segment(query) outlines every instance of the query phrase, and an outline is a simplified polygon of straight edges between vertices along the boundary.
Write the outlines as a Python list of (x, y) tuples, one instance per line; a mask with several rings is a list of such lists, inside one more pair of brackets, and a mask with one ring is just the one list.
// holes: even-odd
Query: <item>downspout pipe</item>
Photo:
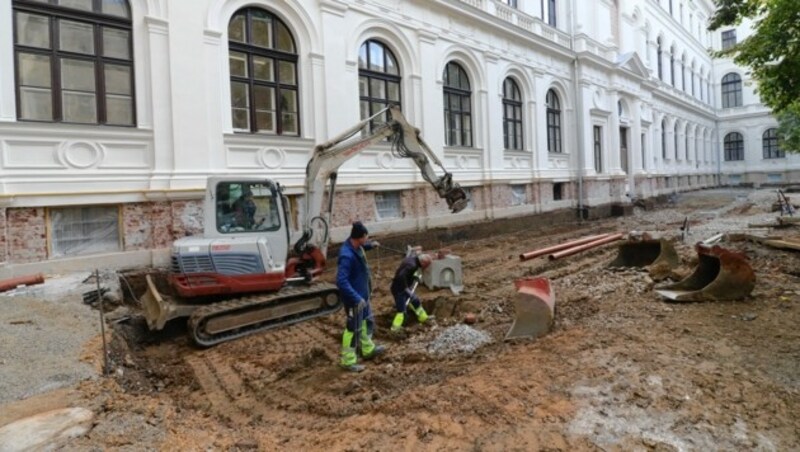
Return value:
[(575, 2), (567, 2), (570, 6), (570, 19), (571, 23), (570, 38), (570, 43), (571, 49), (575, 54), (573, 61), (573, 87), (575, 100), (574, 104), (576, 119), (577, 137), (578, 169), (577, 173), (578, 183), (578, 214), (581, 221), (585, 219), (583, 192), (584, 155), (585, 147), (584, 139), (585, 135), (582, 95), (579, 89), (580, 85), (578, 79), (580, 68), (577, 52), (575, 50), (575, 36), (577, 19), (576, 14)]

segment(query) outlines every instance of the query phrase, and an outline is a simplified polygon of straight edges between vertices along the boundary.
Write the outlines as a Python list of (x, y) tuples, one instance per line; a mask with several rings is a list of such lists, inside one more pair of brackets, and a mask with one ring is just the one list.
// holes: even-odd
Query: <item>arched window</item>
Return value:
[(742, 86), (741, 77), (735, 73), (729, 73), (723, 77), (721, 90), (722, 94), (722, 108), (730, 108), (742, 106)]
[(731, 132), (724, 137), (724, 157), (725, 161), (739, 161), (744, 160), (744, 145), (743, 136), (739, 133), (735, 132)]
[(670, 57), (670, 75), (671, 79), (670, 80), (673, 87), (675, 86), (675, 78), (676, 80), (675, 73), (675, 50), (673, 47)]
[(663, 81), (663, 63), (662, 56), (663, 52), (662, 43), (662, 39), (659, 37), (657, 40), (657, 60), (658, 78)]
[(522, 97), (518, 85), (512, 78), (508, 77), (503, 84), (503, 100), (504, 142), (505, 149), (518, 150), (523, 150), (523, 134)]
[(679, 133), (678, 122), (676, 121), (673, 132), (674, 132), (674, 156), (675, 160), (678, 160), (679, 156)]
[(666, 126), (667, 128), (666, 120), (662, 120), (661, 127), (661, 141), (662, 159), (666, 159), (667, 157), (667, 135)]
[[(400, 72), (397, 60), (389, 48), (380, 42), (373, 40), (369, 40), (362, 44), (359, 50), (359, 77), (360, 111), (361, 119), (365, 119), (377, 113), (391, 104), (400, 105), (401, 99)], [(370, 124), (370, 129), (380, 123), (388, 120), (388, 112), (381, 118), (373, 119)]]
[(780, 143), (777, 128), (770, 128), (763, 133), (762, 138), (763, 158), (768, 159), (785, 158), (785, 152), (780, 147)]
[(131, 12), (127, 0), (105, 0), (60, 2), (41, 0), (37, 1), (13, 1), (14, 43), (16, 77), (17, 116), (20, 120), (129, 126), (135, 125)]
[(466, 72), (458, 63), (450, 62), (445, 66), (444, 77), (444, 97), (445, 139), (447, 146), (459, 146), (472, 147), (471, 103), (471, 91), (470, 82)]
[(546, 95), (546, 107), (548, 151), (555, 153), (562, 153), (561, 132), (561, 115), (560, 102), (557, 93), (551, 88)]
[(278, 18), (265, 10), (257, 8), (245, 8), (236, 12), (231, 19), (228, 29), (231, 84), (231, 103), (233, 127), (236, 131), (295, 136), (300, 135), (300, 117), (298, 93), (298, 57), (294, 38), (286, 25)]

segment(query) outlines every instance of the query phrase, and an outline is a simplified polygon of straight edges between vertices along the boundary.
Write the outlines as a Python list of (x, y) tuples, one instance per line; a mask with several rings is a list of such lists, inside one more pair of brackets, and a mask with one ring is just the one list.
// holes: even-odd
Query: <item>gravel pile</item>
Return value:
[(446, 329), (433, 340), (427, 349), (429, 354), (441, 356), (453, 354), (470, 354), (484, 345), (491, 343), (491, 336), (485, 332), (477, 330), (467, 325), (459, 324)]
[(100, 334), (99, 313), (83, 302), (80, 291), (91, 285), (82, 283), (89, 274), (84, 273), (61, 276), (48, 276), (43, 284), (14, 290), (0, 295), (0, 370), (0, 405), (62, 387), (69, 387), (80, 381), (98, 376), (96, 370), (89, 364), (80, 360), (82, 353), (97, 353), (102, 360), (102, 348), (92, 351), (85, 348), (86, 342)]

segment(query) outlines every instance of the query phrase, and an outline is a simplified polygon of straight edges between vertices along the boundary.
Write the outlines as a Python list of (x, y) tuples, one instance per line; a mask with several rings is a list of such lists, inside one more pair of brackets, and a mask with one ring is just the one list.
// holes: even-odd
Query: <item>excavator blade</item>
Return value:
[(697, 245), (697, 250), (699, 261), (698, 265), (690, 276), (676, 283), (656, 288), (657, 293), (667, 299), (675, 301), (715, 301), (740, 299), (749, 295), (755, 287), (755, 274), (745, 255), (716, 246), (709, 248)]
[(673, 269), (679, 265), (680, 261), (679, 257), (672, 242), (665, 239), (656, 240), (650, 239), (642, 240), (630, 240), (618, 246), (618, 256), (607, 266), (612, 267), (649, 267), (649, 272), (652, 277), (657, 280), (664, 279)]
[(161, 330), (168, 321), (175, 318), (188, 316), (198, 306), (192, 305), (181, 305), (177, 304), (170, 298), (165, 295), (162, 295), (150, 274), (145, 276), (146, 281), (147, 291), (141, 296), (139, 300), (143, 309), (144, 316), (150, 330)]
[(510, 329), (505, 336), (505, 340), (520, 338), (536, 338), (549, 332), (553, 324), (555, 315), (555, 296), (550, 281), (546, 278), (526, 278), (515, 281), (517, 292), (515, 303), (515, 319)]

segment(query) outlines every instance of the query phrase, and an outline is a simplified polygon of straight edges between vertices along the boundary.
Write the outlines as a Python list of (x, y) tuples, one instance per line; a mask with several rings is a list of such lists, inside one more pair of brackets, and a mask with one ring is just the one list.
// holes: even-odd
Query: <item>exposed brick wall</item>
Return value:
[(13, 208), (7, 210), (7, 219), (8, 261), (16, 263), (36, 262), (47, 259), (46, 225), (45, 218), (45, 208), (39, 207), (37, 208)]
[(8, 262), (8, 243), (7, 239), (8, 235), (6, 216), (7, 216), (7, 208), (0, 208), (0, 263)]
[(204, 226), (203, 207), (203, 200), (191, 200), (189, 201), (176, 201), (172, 203), (173, 223), (172, 229), (174, 238), (178, 238), (190, 235), (202, 235)]
[[(373, 192), (340, 192), (336, 194), (334, 201), (331, 219), (331, 227), (345, 226), (350, 224), (355, 221), (372, 222), (376, 221), (376, 210)], [(323, 205), (328, 205), (326, 200)]]
[(512, 204), (512, 195), (511, 186), (503, 184), (504, 185), (495, 185), (486, 187), (486, 191), (490, 192), (491, 200), (491, 205), (495, 208), (501, 208), (510, 207)]
[(147, 203), (132, 203), (123, 205), (123, 226), (124, 250), (128, 251), (169, 247), (175, 239), (188, 235), (195, 235), (202, 234), (203, 224), (202, 201), (191, 200), (170, 202), (166, 201)]

